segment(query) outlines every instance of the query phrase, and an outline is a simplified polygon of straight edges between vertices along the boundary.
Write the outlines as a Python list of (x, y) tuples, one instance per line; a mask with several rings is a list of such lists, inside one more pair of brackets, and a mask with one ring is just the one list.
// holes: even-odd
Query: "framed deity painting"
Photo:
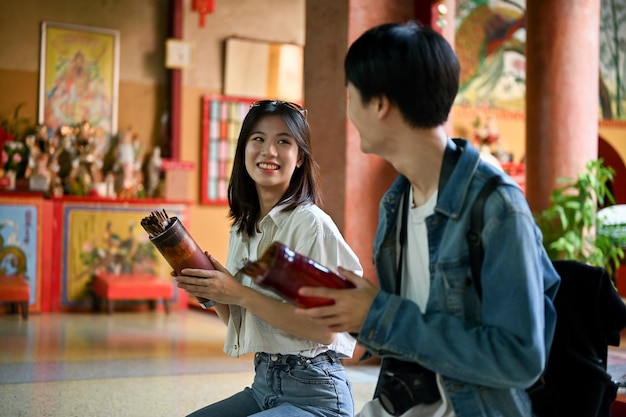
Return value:
[(74, 126), (87, 121), (94, 129), (100, 129), (108, 139), (116, 133), (119, 67), (119, 32), (114, 30), (48, 22), (42, 22), (38, 117), (39, 124), (45, 124), (50, 132), (55, 132), (60, 126)]

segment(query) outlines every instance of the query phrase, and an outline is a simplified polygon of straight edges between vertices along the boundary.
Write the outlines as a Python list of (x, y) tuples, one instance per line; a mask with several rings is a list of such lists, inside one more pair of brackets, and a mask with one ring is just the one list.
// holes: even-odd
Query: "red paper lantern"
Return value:
[(214, 10), (214, 0), (192, 0), (192, 11), (195, 11), (199, 13), (199, 26), (204, 28), (205, 24), (205, 20), (206, 14), (211, 14)]

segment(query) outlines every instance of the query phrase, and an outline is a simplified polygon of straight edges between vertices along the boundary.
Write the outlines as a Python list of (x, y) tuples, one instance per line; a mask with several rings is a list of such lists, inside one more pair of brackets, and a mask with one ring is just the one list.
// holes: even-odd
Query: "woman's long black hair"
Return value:
[(298, 146), (298, 153), (302, 161), (301, 166), (295, 169), (288, 188), (277, 204), (287, 203), (285, 210), (292, 210), (299, 205), (308, 203), (321, 204), (321, 196), (318, 184), (318, 166), (312, 157), (310, 133), (310, 128), (306, 118), (306, 110), (300, 110), (294, 104), (281, 101), (273, 101), (265, 100), (252, 105), (242, 124), (234, 157), (233, 166), (228, 188), (228, 200), (230, 208), (229, 216), (233, 221), (233, 225), (237, 227), (237, 232), (253, 236), (256, 232), (256, 227), (260, 214), (260, 205), (255, 183), (247, 171), (245, 164), (245, 148), (250, 135), (258, 121), (263, 117), (270, 115), (280, 115), (285, 122)]

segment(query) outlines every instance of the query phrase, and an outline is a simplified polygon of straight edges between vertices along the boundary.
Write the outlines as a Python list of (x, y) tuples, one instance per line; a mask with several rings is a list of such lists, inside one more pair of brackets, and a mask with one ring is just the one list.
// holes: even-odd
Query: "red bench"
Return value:
[(170, 309), (169, 301), (174, 297), (174, 289), (173, 284), (162, 279), (158, 276), (146, 273), (130, 274), (115, 274), (101, 273), (96, 276), (93, 286), (93, 291), (97, 300), (104, 300), (109, 314), (113, 313), (115, 300), (146, 300), (150, 302), (151, 309), (155, 308), (156, 303), (159, 299), (163, 300), (166, 313), (169, 313)]
[(21, 314), (24, 319), (28, 319), (28, 312), (30, 296), (30, 288), (27, 280), (20, 275), (10, 276), (0, 275), (0, 302), (6, 302), (10, 303), (12, 311), (17, 312), (21, 307)]

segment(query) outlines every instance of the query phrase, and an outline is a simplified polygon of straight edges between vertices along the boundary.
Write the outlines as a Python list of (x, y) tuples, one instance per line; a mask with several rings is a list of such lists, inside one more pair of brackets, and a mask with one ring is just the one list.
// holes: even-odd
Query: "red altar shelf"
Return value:
[[(0, 232), (0, 249), (0, 261), (4, 255), (19, 257), (15, 271), (8, 271), (4, 275), (16, 275), (22, 272), (30, 287), (29, 313), (56, 311), (89, 310), (93, 308), (93, 283), (98, 273), (152, 273), (173, 284), (170, 274), (171, 269), (150, 242), (147, 234), (140, 225), (141, 219), (156, 210), (166, 210), (170, 216), (177, 216), (188, 224), (188, 201), (159, 199), (126, 199), (68, 196), (49, 198), (40, 193), (0, 190), (0, 223), (4, 224)], [(188, 309), (189, 296), (183, 291), (175, 287), (169, 304), (173, 309)]]

